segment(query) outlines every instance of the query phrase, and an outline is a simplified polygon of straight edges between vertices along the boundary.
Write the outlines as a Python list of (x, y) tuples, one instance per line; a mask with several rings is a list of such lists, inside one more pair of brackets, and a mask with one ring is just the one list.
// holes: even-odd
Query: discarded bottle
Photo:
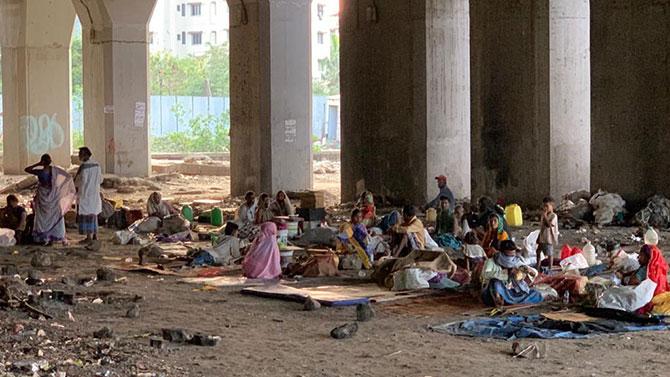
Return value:
[(646, 245), (650, 245), (654, 246), (658, 244), (659, 240), (659, 238), (658, 233), (652, 228), (654, 227), (649, 227), (647, 231), (645, 232), (644, 237), (644, 242)]
[(568, 290), (566, 290), (563, 296), (563, 304), (568, 305), (570, 302), (570, 294)]
[(184, 218), (189, 221), (193, 221), (194, 217), (193, 208), (189, 205), (185, 205), (182, 207), (182, 211), (181, 211)]
[(216, 226), (222, 226), (223, 224), (223, 215), (222, 210), (218, 207), (214, 207), (211, 212), (211, 225)]
[(597, 264), (596, 252), (595, 248), (591, 243), (589, 240), (583, 249), (583, 252), (582, 252), (589, 266), (593, 266)]

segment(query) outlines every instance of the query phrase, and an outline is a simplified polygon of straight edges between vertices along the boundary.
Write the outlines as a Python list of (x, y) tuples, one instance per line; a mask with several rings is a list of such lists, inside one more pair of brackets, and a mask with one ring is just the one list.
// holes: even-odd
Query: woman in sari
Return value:
[(508, 233), (504, 229), (504, 225), (497, 214), (491, 214), (488, 219), (485, 230), (481, 245), (486, 252), (487, 257), (491, 257), (499, 247), (500, 243), (509, 239)]
[(167, 202), (162, 199), (162, 195), (158, 192), (153, 192), (150, 196), (147, 201), (147, 212), (149, 217), (157, 217), (162, 220), (162, 219), (173, 214), (178, 214), (178, 211)]
[(260, 232), (256, 237), (245, 257), (242, 265), (245, 278), (274, 279), (281, 275), (280, 255), (277, 240), (277, 226), (272, 222), (265, 222), (260, 227)]
[(482, 299), (485, 304), (491, 306), (511, 305), (520, 304), (534, 304), (544, 301), (539, 291), (530, 288), (527, 278), (534, 278), (537, 272), (524, 265), (523, 260), (517, 255), (518, 249), (514, 242), (510, 240), (505, 240), (500, 243), (501, 251), (497, 252), (492, 258), (487, 259), (481, 272), (482, 290)]
[(361, 194), (359, 201), (359, 205), (360, 213), (362, 218), (361, 223), (367, 227), (373, 227), (376, 222), (376, 208), (374, 204), (374, 198), (372, 192), (366, 191)]
[(271, 221), (274, 217), (273, 211), (269, 208), (270, 206), (270, 198), (267, 193), (263, 193), (259, 196), (256, 210), (254, 224), (259, 225)]
[(35, 217), (34, 222), (33, 235), (35, 240), (46, 245), (59, 240), (67, 244), (64, 216), (71, 208), (76, 198), (76, 189), (71, 175), (61, 167), (53, 166), (50, 155), (46, 154), (41, 157), (41, 161), (26, 168), (24, 172), (38, 176), (38, 187), (32, 204)]
[(278, 191), (275, 200), (270, 204), (269, 208), (271, 212), (272, 212), (274, 216), (291, 216), (295, 213), (292, 205), (289, 199), (284, 191)]

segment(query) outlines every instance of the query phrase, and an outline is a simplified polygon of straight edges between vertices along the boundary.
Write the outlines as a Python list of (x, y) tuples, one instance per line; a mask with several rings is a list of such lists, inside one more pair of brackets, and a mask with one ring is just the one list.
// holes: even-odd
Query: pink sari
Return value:
[(280, 256), (277, 240), (277, 228), (275, 224), (271, 222), (267, 222), (260, 225), (260, 230), (244, 259), (242, 267), (243, 267), (244, 276), (248, 278), (275, 279), (281, 275)]

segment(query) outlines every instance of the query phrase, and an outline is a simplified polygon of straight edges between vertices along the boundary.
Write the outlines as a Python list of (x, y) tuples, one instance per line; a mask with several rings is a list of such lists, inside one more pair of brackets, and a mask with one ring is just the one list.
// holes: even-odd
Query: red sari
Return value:
[(655, 296), (670, 290), (670, 285), (669, 287), (667, 278), (668, 268), (668, 264), (664, 258), (660, 249), (654, 245), (650, 245), (651, 251), (651, 255), (647, 267), (647, 278), (655, 282), (657, 285), (654, 295)]

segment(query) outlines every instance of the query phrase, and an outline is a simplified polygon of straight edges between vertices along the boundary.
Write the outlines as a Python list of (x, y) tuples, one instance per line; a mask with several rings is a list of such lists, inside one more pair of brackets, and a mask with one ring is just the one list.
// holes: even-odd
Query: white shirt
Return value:
[(229, 265), (235, 259), (240, 257), (240, 241), (238, 238), (231, 236), (222, 236), (215, 247), (211, 250), (208, 250), (208, 253), (215, 259), (215, 264), (224, 265)]
[(243, 225), (249, 224), (254, 222), (256, 209), (256, 203), (254, 203), (249, 207), (246, 202), (239, 207), (236, 216), (236, 220)]
[(100, 165), (91, 158), (87, 161), (82, 163), (78, 172), (75, 182), (78, 189), (78, 200), (78, 213), (81, 215), (99, 215), (102, 211), (102, 204), (100, 194), (100, 186), (102, 183), (102, 175)]

